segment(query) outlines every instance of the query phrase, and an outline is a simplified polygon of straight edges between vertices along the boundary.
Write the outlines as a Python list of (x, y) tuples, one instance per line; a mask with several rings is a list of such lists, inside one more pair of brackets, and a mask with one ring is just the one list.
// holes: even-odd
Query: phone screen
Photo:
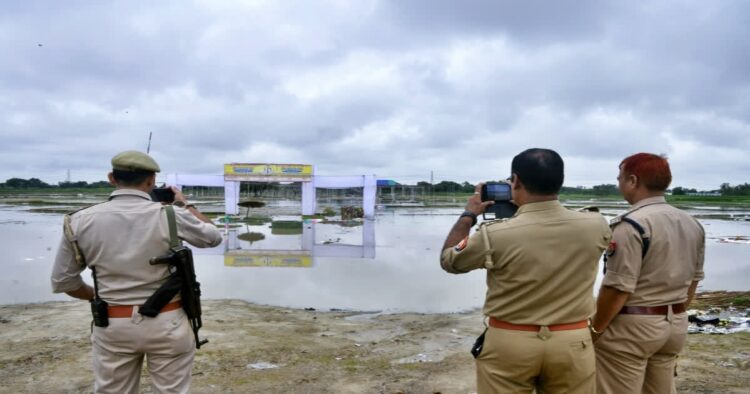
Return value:
[(483, 200), (488, 201), (507, 201), (511, 200), (511, 188), (509, 184), (505, 183), (488, 183), (483, 186), (487, 189), (486, 190)]

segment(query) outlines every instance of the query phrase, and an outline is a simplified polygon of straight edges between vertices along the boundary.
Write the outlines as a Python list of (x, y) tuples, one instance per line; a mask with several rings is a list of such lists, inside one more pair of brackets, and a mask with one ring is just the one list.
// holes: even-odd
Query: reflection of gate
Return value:
[(375, 259), (375, 224), (373, 220), (367, 219), (363, 223), (361, 245), (338, 244), (315, 244), (315, 221), (305, 221), (299, 250), (261, 249), (256, 248), (250, 249), (242, 249), (238, 238), (239, 232), (235, 229), (229, 229), (225, 242), (224, 261), (226, 266), (279, 267), (311, 267), (315, 257), (342, 257)]
[(316, 188), (329, 188), (336, 189), (358, 187), (363, 187), (363, 207), (365, 218), (374, 219), (377, 185), (375, 175), (350, 176), (318, 176), (314, 174), (314, 165), (286, 164), (230, 163), (224, 165), (224, 175), (203, 175), (167, 174), (167, 184), (180, 188), (184, 186), (196, 186), (223, 187), (225, 196), (225, 213), (234, 215), (239, 213), (240, 189), (240, 182), (245, 181), (268, 182), (302, 182), (302, 215), (315, 215), (316, 205)]

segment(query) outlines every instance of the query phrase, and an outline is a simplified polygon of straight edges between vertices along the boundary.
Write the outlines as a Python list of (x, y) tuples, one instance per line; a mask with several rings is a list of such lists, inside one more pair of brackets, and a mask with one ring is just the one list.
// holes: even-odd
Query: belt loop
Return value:
[(668, 304), (666, 317), (667, 321), (672, 322), (673, 320), (674, 314), (673, 309), (673, 305), (669, 305)]
[(551, 333), (548, 326), (540, 326), (540, 328), (538, 332), (537, 331), (537, 335), (540, 339), (545, 340), (545, 341), (551, 337)]

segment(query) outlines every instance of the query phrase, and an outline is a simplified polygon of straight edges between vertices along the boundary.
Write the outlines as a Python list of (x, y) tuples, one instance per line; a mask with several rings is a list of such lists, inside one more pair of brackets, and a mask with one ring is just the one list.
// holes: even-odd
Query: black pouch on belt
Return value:
[(477, 338), (471, 349), (471, 353), (475, 359), (479, 356), (483, 348), (485, 337), (486, 331), (487, 333), (487, 328), (485, 328), (484, 332)]
[(108, 327), (108, 303), (100, 298), (96, 297), (94, 299), (90, 300), (90, 304), (93, 318), (93, 322), (95, 326), (100, 327)]

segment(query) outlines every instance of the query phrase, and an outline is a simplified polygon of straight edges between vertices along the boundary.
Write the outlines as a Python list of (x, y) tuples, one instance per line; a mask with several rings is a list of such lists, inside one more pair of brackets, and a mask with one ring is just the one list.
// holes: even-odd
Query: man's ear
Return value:
[(109, 172), (107, 176), (108, 178), (109, 183), (113, 186), (117, 187), (117, 184), (114, 178), (113, 173), (114, 172)]
[(639, 177), (633, 174), (629, 174), (627, 177), (628, 182), (632, 183), (633, 187), (636, 188), (639, 186)]
[(522, 188), (523, 187), (517, 174), (513, 173), (511, 176), (511, 181), (512, 189), (514, 190), (518, 190)]

